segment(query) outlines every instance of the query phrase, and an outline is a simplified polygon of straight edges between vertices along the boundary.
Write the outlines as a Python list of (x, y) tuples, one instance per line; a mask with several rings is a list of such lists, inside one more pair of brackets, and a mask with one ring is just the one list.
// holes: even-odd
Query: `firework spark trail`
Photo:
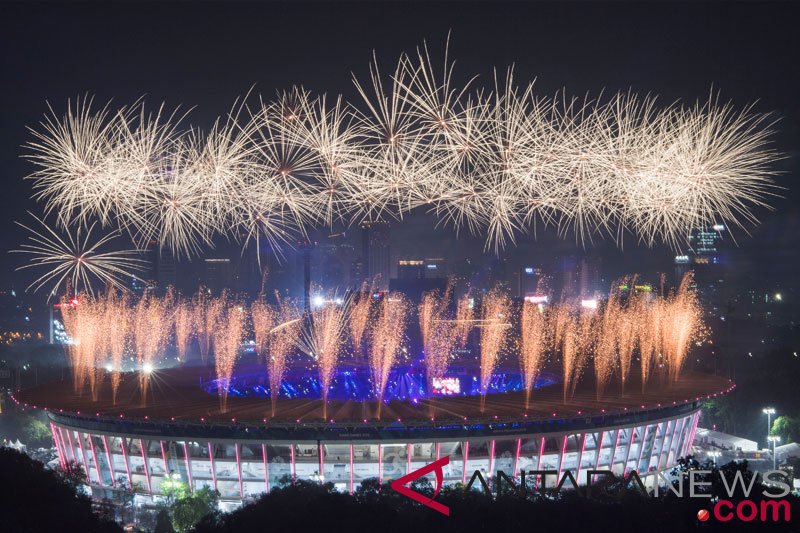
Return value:
[(213, 332), (225, 308), (227, 301), (227, 294), (225, 291), (217, 298), (210, 296), (205, 288), (201, 288), (193, 299), (194, 321), (202, 361), (207, 362), (213, 340)]
[[(595, 329), (594, 350), (593, 358), (596, 386), (596, 396), (598, 400), (602, 397), (604, 390), (611, 378), (617, 364), (617, 351), (618, 337), (624, 321), (619, 295), (615, 289), (605, 303)], [(625, 375), (621, 367), (621, 375), (624, 383)], [(628, 372), (631, 367), (628, 363)]]
[(526, 393), (525, 408), (529, 409), (531, 392), (535, 385), (536, 380), (542, 369), (544, 362), (544, 357), (547, 346), (547, 324), (545, 315), (538, 305), (524, 301), (521, 319), (521, 341), (519, 349), (519, 361)]
[(269, 361), (268, 348), (268, 341), (271, 330), (275, 327), (277, 318), (274, 309), (265, 301), (262, 296), (251, 304), (251, 313), (257, 353), (260, 359), (265, 362)]
[(654, 363), (655, 358), (660, 355), (662, 351), (661, 332), (663, 328), (664, 304), (661, 298), (657, 298), (652, 302), (647, 302), (640, 295), (635, 302), (634, 310), (639, 317), (637, 332), (637, 340), (640, 356), (640, 368), (643, 393), (646, 388)]
[(341, 353), (346, 327), (347, 304), (342, 306), (329, 304), (316, 309), (310, 313), (307, 323), (298, 339), (298, 348), (312, 358), (318, 366), (323, 398), (323, 418), (327, 420), (327, 400), (330, 387)]
[(244, 331), (245, 315), (244, 308), (237, 302), (229, 302), (225, 296), (220, 298), (222, 310), (213, 331), (215, 369), (220, 397), (220, 409), (223, 413), (227, 412), (228, 393), (235, 364), (240, 348)]
[(385, 390), (388, 383), (390, 373), (400, 353), (404, 340), (405, 327), (410, 305), (404, 296), (399, 293), (388, 293), (381, 303), (376, 322), (370, 332), (370, 344), (369, 361), (372, 377), (374, 391), (377, 398), (377, 418), (380, 419)]
[(704, 333), (702, 325), (702, 310), (695, 291), (691, 287), (693, 280), (692, 272), (685, 274), (677, 291), (667, 301), (666, 306), (668, 310), (666, 315), (664, 331), (669, 333), (662, 336), (663, 346), (668, 375), (671, 382), (676, 382), (684, 365), (692, 341), (703, 337)]
[(130, 299), (127, 293), (118, 294), (117, 290), (109, 289), (105, 297), (105, 312), (103, 329), (105, 338), (107, 339), (108, 355), (111, 372), (112, 402), (116, 403), (117, 394), (121, 380), (122, 366), (130, 332), (131, 315), (130, 310)]
[(434, 380), (443, 377), (447, 370), (453, 350), (460, 340), (460, 336), (469, 331), (469, 322), (466, 317), (462, 317), (465, 322), (450, 320), (448, 309), (453, 288), (452, 283), (448, 283), (443, 296), (437, 291), (426, 292), (423, 297), (418, 307), (418, 314), (423, 346), (423, 355), (425, 363), (427, 391), (432, 394)]
[(565, 339), (566, 332), (570, 326), (570, 322), (573, 318), (571, 314), (572, 310), (570, 306), (564, 303), (555, 305), (555, 310), (551, 311), (553, 332), (551, 338), (551, 349), (555, 352), (561, 349)]
[(480, 372), (481, 394), (481, 412), (485, 407), (485, 402), (494, 369), (505, 346), (511, 317), (511, 306), (509, 298), (498, 289), (493, 289), (485, 294), (482, 304), (481, 315), (483, 322), (480, 333)]
[(369, 292), (362, 291), (356, 295), (350, 307), (349, 316), (349, 331), (355, 354), (357, 358), (361, 358), (364, 337), (369, 321), (373, 290), (370, 286)]
[(144, 294), (134, 309), (133, 328), (133, 334), (136, 351), (137, 365), (139, 369), (139, 381), (142, 406), (146, 405), (146, 401), (152, 373), (155, 369), (157, 360), (162, 357), (169, 340), (169, 336), (172, 324), (172, 318), (170, 313), (171, 297), (159, 298), (152, 294)]
[(190, 303), (185, 301), (179, 301), (175, 307), (174, 312), (175, 343), (179, 360), (183, 362), (187, 361), (189, 349), (194, 334), (195, 322), (194, 313)]
[(594, 342), (594, 331), (596, 320), (592, 310), (581, 310), (576, 313), (569, 313), (564, 326), (563, 339), (561, 346), (563, 373), (563, 381), (564, 403), (568, 398), (573, 396), (592, 351)]
[(474, 308), (468, 292), (460, 298), (457, 303), (456, 316), (456, 326), (455, 331), (458, 347), (462, 348), (466, 347), (468, 341), (474, 318)]
[(267, 360), (270, 389), (271, 411), (273, 418), (276, 413), (277, 401), (282, 381), (286, 371), (288, 359), (298, 342), (302, 325), (302, 320), (298, 308), (289, 300), (278, 298), (278, 306), (275, 316), (277, 324), (269, 333), (267, 340), (268, 344), (268, 356)]
[(625, 383), (629, 380), (633, 359), (633, 355), (636, 347), (638, 334), (638, 321), (647, 318), (647, 314), (640, 315), (636, 305), (632, 305), (630, 301), (628, 304), (619, 310), (619, 315), (616, 333), (616, 340), (619, 362), (620, 388), (620, 394), (624, 396), (625, 388)]

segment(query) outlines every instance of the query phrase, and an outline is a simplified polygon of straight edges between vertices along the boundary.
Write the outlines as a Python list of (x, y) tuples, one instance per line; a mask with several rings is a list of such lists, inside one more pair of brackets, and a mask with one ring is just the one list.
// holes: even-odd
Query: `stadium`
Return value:
[[(322, 419), (322, 401), (302, 394), (280, 399), (278, 416), (270, 417), (268, 400), (253, 391), (259, 387), (246, 379), (231, 384), (227, 410), (221, 413), (212, 371), (205, 367), (183, 367), (154, 371), (146, 407), (142, 404), (137, 373), (124, 373), (115, 404), (107, 387), (100, 387), (94, 399), (87, 393), (76, 395), (71, 380), (52, 383), (21, 391), (14, 398), (21, 408), (46, 409), (62, 466), (83, 470), (96, 497), (113, 497), (134, 486), (139, 504), (157, 503), (164, 480), (182, 480), (194, 490), (207, 486), (217, 488), (222, 508), (232, 508), (291, 479), (333, 483), (338, 490), (352, 493), (367, 478), (388, 482), (448, 455), (451, 460), (444, 470), (444, 484), (466, 483), (477, 470), (488, 480), (501, 471), (510, 477), (535, 470), (557, 471), (558, 475), (545, 478), (546, 486), (554, 486), (567, 470), (583, 485), (589, 469), (611, 470), (619, 476), (634, 471), (651, 484), (656, 473), (673, 467), (678, 459), (689, 452), (700, 414), (701, 401), (731, 391), (735, 384), (722, 377), (686, 371), (678, 382), (655, 380), (644, 387), (632, 381), (624, 394), (609, 392), (599, 400), (592, 386), (580, 386), (565, 403), (557, 376), (544, 373), (537, 380), (528, 408), (511, 370), (498, 369), (482, 410), (480, 396), (461, 386), (475, 380), (474, 370), (463, 368), (450, 371), (442, 392), (434, 397), (414, 396), (414, 370), (408, 368), (394, 372), (389, 396), (384, 400), (380, 419), (376, 418), (376, 401), (365, 396), (333, 394), (328, 401), (327, 419)], [(359, 368), (337, 371), (335, 382), (358, 381)], [(304, 388), (289, 375), (284, 390)], [(256, 368), (236, 370), (239, 376), (258, 375)], [(413, 382), (410, 387), (398, 387), (404, 380)]]

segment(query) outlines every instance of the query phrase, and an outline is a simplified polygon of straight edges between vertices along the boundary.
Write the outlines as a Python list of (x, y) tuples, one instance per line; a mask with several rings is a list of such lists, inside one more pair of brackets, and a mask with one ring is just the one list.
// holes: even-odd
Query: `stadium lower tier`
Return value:
[(114, 498), (123, 490), (134, 487), (142, 504), (157, 503), (166, 480), (182, 480), (194, 490), (209, 487), (219, 491), (222, 507), (232, 508), (291, 479), (333, 483), (338, 490), (354, 492), (364, 480), (372, 478), (387, 482), (420, 468), (441, 457), (449, 456), (449, 463), (444, 469), (444, 484), (466, 483), (477, 470), (487, 480), (501, 471), (510, 477), (520, 476), (521, 471), (548, 470), (559, 473), (545, 478), (546, 486), (553, 486), (569, 471), (581, 485), (585, 484), (587, 470), (610, 470), (619, 476), (635, 471), (650, 484), (657, 472), (673, 467), (679, 458), (689, 453), (700, 412), (699, 401), (652, 413), (637, 420), (610, 417), (594, 422), (588, 419), (582, 431), (569, 423), (559, 432), (557, 423), (548, 425), (555, 430), (519, 426), (490, 434), (454, 436), (433, 431), (418, 434), (420, 438), (361, 438), (352, 433), (348, 442), (317, 440), (282, 440), (271, 438), (242, 438), (250, 428), (239, 428), (231, 438), (224, 437), (224, 428), (210, 437), (208, 432), (193, 432), (191, 427), (149, 425), (141, 427), (121, 425), (119, 431), (110, 431), (107, 425), (97, 428), (84, 419), (50, 412), (51, 428), (62, 466), (81, 469), (87, 476), (95, 496)]

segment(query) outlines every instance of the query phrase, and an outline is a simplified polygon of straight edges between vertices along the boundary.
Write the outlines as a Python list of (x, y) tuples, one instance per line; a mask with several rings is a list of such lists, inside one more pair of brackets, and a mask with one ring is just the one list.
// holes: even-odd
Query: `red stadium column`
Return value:
[(240, 460), (240, 444), (235, 442), (235, 454), (237, 465), (237, 472), (240, 491), (240, 497), (244, 498), (241, 463)]
[(291, 472), (292, 480), (295, 481), (296, 479), (296, 466), (295, 453), (294, 444), (290, 444), (290, 452), (291, 468)]
[(65, 470), (66, 463), (63, 456), (62, 452), (62, 448), (60, 444), (56, 433), (54, 424), (51, 421), (50, 426), (52, 435), (54, 443), (57, 449), (57, 454), (59, 459), (59, 463), (62, 470)]
[(581, 444), (581, 449), (579, 454), (578, 459), (575, 475), (576, 479), (578, 479), (582, 465), (582, 459), (584, 454), (586, 442), (588, 434), (583, 432), (583, 436)]
[(140, 438), (140, 449), (144, 464), (144, 469), (148, 487), (148, 491), (152, 496), (152, 486), (149, 471), (148, 461), (146, 453), (146, 450), (143, 439)]
[(513, 477), (516, 477), (518, 474), (518, 468), (521, 449), (521, 438), (518, 438), (517, 441), (516, 451), (515, 456), (513, 468)]
[(84, 468), (86, 475), (88, 483), (91, 483), (87, 459), (81, 440), (81, 436), (80, 432), (76, 432), (78, 447), (80, 451)]
[(494, 465), (496, 445), (496, 441), (493, 439), (490, 444), (489, 466), (488, 475), (488, 479), (487, 481), (491, 488), (491, 480), (494, 473)]
[(352, 495), (354, 491), (354, 452), (353, 445), (354, 444), (350, 443), (349, 450), (350, 457), (349, 486), (349, 493)]
[(208, 441), (207, 445), (209, 457), (213, 486), (213, 490), (217, 492), (217, 483), (216, 476), (213, 450), (212, 443)]
[(95, 466), (97, 478), (98, 485), (102, 486), (102, 481), (99, 460), (94, 446), (93, 439), (91, 434), (87, 433), (87, 437), (89, 441), (93, 459)]
[(469, 442), (464, 440), (463, 447), (463, 463), (462, 480), (462, 484), (466, 484), (467, 469), (467, 465), (469, 449)]
[(188, 452), (188, 448), (186, 443), (184, 440), (183, 444), (184, 454), (186, 466), (188, 483), (189, 484), (190, 492), (193, 492), (193, 485), (191, 469), (191, 465)]
[(407, 466), (406, 475), (410, 473), (411, 469), (411, 465), (412, 445), (411, 443), (407, 443)]
[(614, 441), (614, 445), (611, 454), (609, 465), (609, 469), (613, 471), (614, 464), (616, 452), (617, 446), (618, 448), (619, 439), (622, 429), (616, 430), (616, 435)]
[[(682, 433), (685, 422), (685, 418), (679, 419), (681, 420), (676, 420), (675, 424), (676, 428), (673, 430), (673, 434), (671, 438), (669, 447), (667, 451), (667, 465), (671, 464), (670, 463), (670, 456), (672, 455), (674, 462), (676, 453), (676, 449), (680, 443), (680, 434)], [(679, 422), (680, 424), (680, 430), (677, 430)], [(675, 439), (677, 433), (679, 439)]]
[(630, 435), (626, 453), (625, 462), (623, 466), (623, 477), (626, 475), (631, 451), (633, 446), (635, 442), (635, 438), (637, 433), (637, 428), (638, 427), (634, 426), (630, 428)]
[(596, 463), (594, 468), (596, 471), (599, 467), (600, 458), (604, 436), (605, 431), (600, 431), (599, 441), (596, 441)]
[[(542, 458), (544, 450), (545, 444), (545, 439), (543, 436), (541, 439), (539, 452), (537, 460), (537, 469), (541, 471)], [(539, 480), (541, 477), (540, 475), (536, 477), (535, 483), (535, 487), (539, 488), (538, 487)]]
[(641, 442), (640, 446), (640, 450), (637, 461), (635, 471), (636, 469), (637, 474), (641, 474), (641, 462), (643, 455), (643, 453), (649, 430), (650, 425), (645, 425), (644, 433)]
[(159, 445), (164, 465), (165, 479), (169, 474), (170, 472), (166, 455), (165, 451), (164, 442), (160, 440)]
[(378, 456), (379, 460), (378, 471), (379, 486), (383, 486), (383, 451), (382, 444), (378, 444)]
[(126, 438), (124, 437), (120, 437), (120, 441), (123, 458), (125, 465), (128, 478), (128, 483), (132, 490), (133, 487), (133, 482), (131, 476), (130, 470), (130, 466), (128, 458)]
[(560, 482), (564, 461), (564, 456), (565, 456), (568, 439), (568, 435), (565, 434), (563, 437), (561, 452), (559, 457), (556, 484)]
[(104, 444), (105, 451), (108, 463), (108, 466), (111, 478), (111, 485), (114, 486), (116, 485), (115, 480), (115, 474), (113, 464), (111, 458), (110, 452), (106, 435), (102, 435), (102, 439)]
[(264, 476), (266, 492), (268, 493), (270, 490), (269, 476), (268, 461), (267, 453), (266, 444), (262, 443), (262, 457), (264, 469)]
[(659, 447), (659, 450), (657, 460), (656, 469), (658, 472), (661, 468), (663, 450), (667, 440), (667, 435), (669, 431), (670, 422), (669, 420), (664, 423), (664, 433), (661, 444)]
[[(648, 471), (649, 473), (650, 464), (652, 464), (652, 459), (656, 454), (656, 441), (658, 437), (659, 432), (659, 428), (664, 424), (664, 434), (662, 438), (662, 443), (666, 436), (666, 423), (662, 422), (654, 425), (654, 431), (653, 444), (651, 448), (651, 452), (650, 457), (648, 463)], [(658, 466), (658, 462), (656, 465), (656, 471)]]
[[(67, 469), (71, 468), (69, 467), (69, 461), (76, 462), (75, 454), (72, 445), (71, 440), (68, 444), (64, 437), (64, 432), (62, 428), (58, 427), (59, 436), (61, 441), (65, 448), (65, 454), (65, 458), (67, 462)], [(67, 449), (70, 453), (66, 453)]]
[(321, 485), (325, 482), (324, 477), (324, 446), (321, 441), (318, 441), (318, 459), (319, 477), (319, 481)]

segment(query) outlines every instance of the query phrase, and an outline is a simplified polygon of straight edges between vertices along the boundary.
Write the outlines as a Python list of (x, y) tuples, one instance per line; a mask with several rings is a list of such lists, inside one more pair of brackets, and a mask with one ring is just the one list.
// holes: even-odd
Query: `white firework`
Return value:
[(440, 224), (484, 236), (486, 248), (498, 251), (540, 225), (556, 227), (561, 235), (573, 234), (578, 244), (609, 236), (621, 246), (628, 232), (647, 247), (662, 243), (679, 250), (692, 229), (721, 223), (746, 230), (775, 193), (773, 162), (781, 156), (769, 147), (772, 133), (768, 117), (748, 107), (738, 111), (714, 97), (692, 106), (677, 104), (657, 108), (654, 96), (622, 93), (603, 98), (537, 95), (532, 82), (518, 85), (510, 68), (486, 91), (471, 78), (459, 86), (447, 50), (440, 67), (433, 61), (426, 45), (411, 55), (401, 55), (390, 76), (384, 76), (374, 60), (366, 83), (353, 79), (362, 103), (351, 106), (340, 97), (316, 96), (298, 87), (251, 107), (242, 99), (205, 134), (179, 127), (184, 117), (163, 109), (148, 113), (140, 102), (113, 112), (108, 106), (93, 111), (89, 97), (69, 105), (64, 117), (48, 116), (28, 145), (35, 199), (43, 201), (45, 213), (57, 213), (57, 224), (87, 227), (95, 220), (130, 234), (139, 243), (152, 239), (180, 256), (193, 255), (219, 235), (245, 242), (265, 240), (274, 248), (303, 236), (310, 227), (402, 218), (417, 208), (433, 213)]
[(93, 294), (95, 284), (122, 289), (127, 289), (125, 282), (134, 272), (142, 269), (144, 262), (136, 257), (137, 250), (103, 251), (107, 244), (115, 238), (117, 234), (108, 234), (95, 240), (93, 233), (97, 223), (92, 224), (87, 228), (79, 227), (74, 234), (61, 235), (36, 216), (32, 215), (41, 227), (40, 231), (18, 222), (16, 223), (29, 232), (28, 241), (12, 252), (26, 254), (30, 258), (28, 263), (19, 267), (18, 271), (27, 268), (46, 271), (28, 286), (28, 290), (37, 291), (49, 285), (49, 294), (54, 296), (63, 285), (75, 293), (86, 292)]

